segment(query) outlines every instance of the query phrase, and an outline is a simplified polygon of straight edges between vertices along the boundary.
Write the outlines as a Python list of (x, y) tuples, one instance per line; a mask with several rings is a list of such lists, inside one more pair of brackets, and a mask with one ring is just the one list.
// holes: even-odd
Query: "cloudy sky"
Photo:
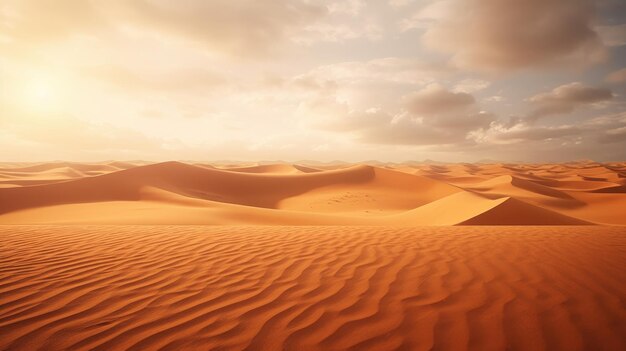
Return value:
[(134, 0), (3, 0), (0, 4), (0, 161), (95, 160), (295, 160), (395, 161), (431, 159), (444, 161), (467, 162), (489, 159), (511, 161), (626, 160), (626, 3), (622, 0), (263, 0)]

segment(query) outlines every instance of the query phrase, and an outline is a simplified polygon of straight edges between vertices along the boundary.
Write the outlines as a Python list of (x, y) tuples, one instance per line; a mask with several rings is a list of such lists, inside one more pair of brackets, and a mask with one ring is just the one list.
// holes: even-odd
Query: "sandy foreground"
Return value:
[(620, 350), (626, 350), (626, 231), (620, 227), (582, 226), (546, 227), (340, 227), (298, 226), (2, 226), (0, 289), (0, 349), (15, 350), (184, 350), (188, 349), (263, 350)]

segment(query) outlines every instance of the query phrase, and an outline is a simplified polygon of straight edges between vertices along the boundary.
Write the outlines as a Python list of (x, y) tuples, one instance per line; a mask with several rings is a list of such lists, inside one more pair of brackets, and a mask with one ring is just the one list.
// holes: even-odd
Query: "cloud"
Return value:
[(398, 98), (405, 95), (411, 89), (434, 82), (440, 77), (448, 75), (450, 69), (444, 64), (424, 62), (420, 60), (390, 57), (376, 60), (343, 62), (329, 65), (320, 66), (302, 74), (283, 79), (278, 82), (270, 82), (276, 90), (275, 96), (294, 96), (298, 97), (299, 112), (304, 119), (318, 123), (323, 122), (336, 116), (345, 116), (352, 111), (364, 111), (372, 109), (381, 109), (385, 111), (397, 111), (402, 101)]
[[(532, 118), (513, 118), (508, 122), (503, 122), (494, 114), (481, 110), (473, 95), (466, 93), (456, 93), (436, 84), (430, 85), (399, 98), (396, 107), (362, 109), (354, 108), (349, 101), (340, 101), (332, 93), (311, 102), (312, 117), (324, 116), (315, 127), (324, 130), (352, 136), (353, 140), (360, 143), (378, 145), (418, 146), (441, 150), (477, 152), (496, 145), (504, 146), (530, 142), (534, 153), (541, 149), (541, 145), (550, 145), (550, 156), (559, 147), (574, 145), (581, 150), (583, 144), (595, 153), (597, 144), (620, 143), (626, 141), (626, 119), (624, 115), (592, 118), (575, 124), (549, 125), (535, 125)], [(614, 97), (609, 89), (590, 87), (580, 83), (570, 83), (534, 96), (528, 100), (537, 108), (535, 118), (539, 115), (570, 112), (579, 107), (601, 103)], [(526, 156), (526, 151), (521, 151), (517, 145), (517, 152)]]
[(553, 127), (549, 126), (533, 126), (522, 122), (514, 124), (510, 126), (500, 122), (495, 122), (490, 125), (488, 129), (481, 129), (471, 132), (469, 138), (479, 143), (487, 143), (496, 145), (503, 144), (511, 144), (529, 141), (544, 140), (556, 138), (562, 138), (567, 136), (578, 135), (581, 131), (575, 126), (569, 125), (565, 125)]
[(222, 75), (204, 68), (176, 68), (168, 70), (150, 71), (140, 70), (128, 68), (120, 65), (106, 64), (108, 65), (88, 66), (81, 68), (82, 75), (114, 86), (126, 92), (146, 91), (150, 92), (161, 91), (169, 92), (174, 91), (192, 92), (193, 91), (208, 91), (219, 87), (223, 88), (227, 81)]
[(80, 34), (86, 31), (94, 30), (106, 25), (106, 20), (91, 1), (75, 0), (60, 0), (56, 1), (50, 0), (5, 0), (0, 11), (0, 29), (7, 37), (20, 42), (28, 41), (32, 43), (61, 39), (74, 34)]
[(485, 101), (494, 102), (501, 102), (505, 100), (506, 100), (503, 96), (499, 95), (492, 95), (494, 96), (490, 96), (484, 99)]
[(336, 42), (363, 37), (376, 40), (381, 37), (382, 27), (374, 22), (357, 19), (365, 5), (361, 0), (340, 1), (278, 0), (263, 2), (252, 0), (190, 0), (179, 2), (167, 0), (141, 0), (129, 1), (121, 0), (99, 1), (73, 0), (6, 0), (0, 12), (0, 40), (5, 37), (14, 42), (33, 44), (57, 41), (74, 37), (87, 37), (100, 38), (122, 34), (143, 37), (150, 36), (166, 42), (175, 39), (215, 53), (246, 58), (257, 58), (280, 52), (287, 43), (305, 44), (309, 45), (316, 42)]
[(252, 0), (208, 1), (197, 0), (173, 3), (161, 0), (125, 2), (115, 10), (129, 25), (192, 41), (209, 48), (236, 54), (257, 56), (269, 52), (300, 28), (323, 17), (327, 12), (326, 7), (303, 1), (294, 1), (280, 0), (264, 3)]
[(330, 0), (327, 5), (329, 12), (334, 13), (338, 13), (347, 14), (353, 16), (359, 15), (362, 9), (365, 5), (362, 0), (354, 0), (334, 1)]
[(453, 60), (461, 66), (483, 70), (509, 70), (567, 62), (589, 64), (604, 60), (605, 50), (599, 37), (592, 27), (594, 19), (594, 3), (590, 0), (536, 0), (514, 1), (488, 0), (445, 0), (436, 2), (422, 11), (421, 19), (426, 22), (427, 29), (422, 39), (429, 47), (453, 54)]
[(464, 79), (454, 85), (453, 91), (459, 93), (457, 92), (468, 93), (472, 93), (483, 90), (490, 86), (492, 84), (487, 81), (479, 79)]
[(626, 68), (622, 68), (622, 69), (615, 71), (614, 71), (610, 73), (606, 76), (605, 81), (609, 82), (616, 83), (626, 82)]
[(453, 93), (438, 85), (429, 85), (423, 89), (406, 95), (398, 99), (395, 112), (391, 109), (374, 108), (364, 109), (353, 109), (349, 103), (337, 101), (332, 95), (307, 102), (306, 108), (313, 120), (313, 125), (317, 128), (334, 132), (352, 134), (357, 142), (370, 144), (413, 145), (430, 146), (444, 144), (451, 144), (456, 145), (465, 143), (467, 133), (474, 129), (487, 127), (496, 117), (491, 114), (477, 109), (473, 96), (465, 93)]
[(613, 143), (622, 142), (626, 141), (626, 126), (622, 126), (624, 127), (620, 127), (608, 130), (605, 133), (600, 139), (599, 141), (602, 143)]
[(388, 0), (389, 5), (392, 7), (396, 8), (400, 8), (408, 5), (415, 1), (416, 0)]
[(330, 80), (347, 83), (380, 81), (409, 84), (424, 84), (433, 82), (438, 77), (452, 72), (453, 68), (444, 63), (436, 62), (431, 62), (418, 59), (394, 57), (381, 58), (365, 61), (354, 61), (337, 63), (318, 67), (301, 76), (313, 77), (317, 79)]
[(530, 124), (522, 120), (518, 120), (511, 123), (505, 123), (498, 121), (493, 121), (488, 128), (483, 128), (475, 130), (469, 133), (469, 138), (480, 144), (502, 145), (535, 142), (550, 142), (557, 141), (561, 143), (566, 142), (580, 143), (583, 142), (591, 144), (598, 143), (613, 143), (626, 141), (626, 113), (619, 113), (617, 114), (597, 117), (575, 124), (567, 124), (552, 126), (536, 125)]
[(61, 39), (75, 35), (95, 35), (112, 28), (118, 30), (132, 29), (139, 32), (182, 39), (215, 51), (244, 56), (257, 56), (267, 54), (307, 26), (325, 17), (328, 13), (327, 7), (302, 0), (279, 0), (263, 3), (252, 0), (208, 1), (196, 0), (173, 2), (165, 0), (150, 0), (93, 2), (78, 0), (37, 1), (33, 0), (9, 0), (0, 16), (2, 28), (13, 39), (35, 42)]
[(431, 115), (445, 112), (462, 110), (474, 104), (475, 100), (472, 95), (462, 92), (456, 93), (445, 90), (442, 86), (436, 84), (432, 84), (421, 90), (411, 93), (404, 97), (405, 105), (408, 111), (417, 114)]
[(406, 114), (397, 115), (386, 123), (376, 128), (368, 128), (361, 131), (357, 139), (362, 142), (380, 144), (433, 146), (452, 145), (458, 146), (467, 143), (467, 134), (474, 129), (484, 127), (494, 120), (494, 115), (484, 112), (473, 113), (456, 115), (452, 118), (421, 119), (412, 117)]
[[(292, 157), (314, 157), (318, 154), (295, 155), (320, 145), (328, 145), (330, 156), (340, 144), (353, 159), (377, 149), (381, 157), (398, 158), (416, 155), (415, 150), (445, 150), (455, 156), (483, 146), (486, 153), (501, 151), (489, 145), (518, 145), (514, 152), (527, 152), (521, 141), (541, 145), (548, 140), (567, 142), (610, 143), (611, 148), (624, 140), (624, 123), (588, 124), (586, 112), (623, 110), (621, 85), (594, 86), (592, 82), (612, 68), (608, 65), (577, 73), (583, 81), (560, 86), (558, 68), (563, 64), (587, 65), (600, 61), (607, 50), (619, 55), (623, 47), (605, 47), (623, 43), (624, 12), (601, 5), (609, 1), (624, 9), (624, 0), (536, 0), (514, 1), (492, 0), (390, 0), (382, 2), (360, 0), (279, 0), (263, 1), (243, 0), (187, 1), (157, 0), (4, 0), (0, 6), (0, 66), (5, 67), (6, 99), (30, 113), (52, 112), (77, 118), (36, 118), (0, 113), (4, 146), (11, 149), (11, 139), (39, 145), (39, 152), (64, 155), (75, 144), (76, 154), (115, 149), (125, 155), (129, 149), (160, 156), (168, 137), (178, 138), (191, 146), (215, 143), (197, 153), (201, 158), (209, 148), (219, 154), (230, 141), (238, 146), (232, 155), (248, 157), (251, 146), (263, 150), (294, 144)], [(473, 71), (505, 72), (551, 66), (558, 69), (542, 71), (540, 77), (487, 75)], [(626, 82), (626, 68), (607, 74), (607, 83)], [(39, 87), (53, 92), (46, 104), (36, 102)], [(555, 125), (561, 118), (540, 118), (573, 112), (566, 125)], [(423, 43), (444, 53), (426, 52)], [(414, 31), (400, 33), (399, 22)], [(482, 103), (502, 117), (483, 111)], [(531, 85), (550, 88), (533, 91)]]
[(599, 26), (595, 28), (599, 35), (605, 45), (610, 46), (621, 46), (626, 45), (626, 24), (619, 24), (621, 25)]
[(336, 116), (335, 120), (318, 126), (325, 130), (343, 133), (351, 133), (357, 142), (373, 144), (435, 146), (444, 144), (455, 145), (466, 143), (466, 134), (473, 129), (488, 126), (490, 122), (494, 120), (494, 116), (488, 113), (482, 112), (457, 115), (447, 118), (418, 118), (405, 112), (394, 114), (381, 110), (371, 109), (364, 111), (353, 111), (341, 116)]
[(587, 86), (579, 82), (572, 83), (559, 86), (548, 92), (537, 94), (528, 100), (535, 106), (535, 110), (529, 115), (528, 120), (534, 120), (549, 115), (569, 113), (579, 107), (607, 101), (611, 100), (614, 96), (610, 89), (598, 88)]
[(530, 98), (530, 101), (542, 104), (544, 103), (585, 104), (608, 100), (612, 98), (613, 94), (610, 90), (602, 88), (596, 88), (587, 86), (579, 82), (575, 82), (566, 85), (562, 85), (549, 92), (536, 95)]

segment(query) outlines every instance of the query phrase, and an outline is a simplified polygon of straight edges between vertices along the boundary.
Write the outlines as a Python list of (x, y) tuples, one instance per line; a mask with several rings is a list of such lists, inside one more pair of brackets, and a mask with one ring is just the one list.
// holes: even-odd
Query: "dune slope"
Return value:
[(519, 200), (512, 198), (504, 198), (495, 206), (469, 219), (458, 223), (461, 225), (587, 225), (592, 223), (557, 213), (546, 209), (531, 205)]
[[(150, 187), (156, 188), (192, 198), (227, 203), (266, 208), (276, 208), (282, 200), (281, 209), (302, 208), (302, 203), (318, 189), (334, 198), (337, 192), (345, 192), (354, 189), (358, 190), (364, 195), (383, 195), (388, 205), (408, 209), (461, 190), (455, 187), (426, 178), (368, 166), (357, 166), (336, 170), (297, 174), (254, 174), (205, 168), (174, 162), (167, 162), (123, 170), (93, 177), (89, 177), (57, 183), (26, 187), (20, 187), (0, 189), (0, 214), (23, 209), (75, 203), (86, 203), (116, 201), (137, 201), (144, 200), (144, 189)], [(285, 204), (284, 200), (295, 197), (303, 195), (297, 202), (291, 201)], [(367, 204), (358, 204), (357, 209), (368, 208)], [(159, 200), (151, 196), (149, 200)]]
[(460, 192), (430, 203), (399, 215), (392, 217), (396, 222), (411, 225), (588, 225), (593, 223), (568, 216), (509, 197), (502, 197), (490, 198), (486, 196), (469, 192)]
[(626, 201), (626, 165), (619, 163), (603, 164), (587, 161), (558, 164), (470, 164), (419, 163), (389, 164), (373, 161), (368, 164), (351, 165), (343, 163), (321, 164), (245, 164), (229, 163), (216, 164), (169, 162), (150, 164), (139, 161), (86, 164), (63, 162), (44, 164), (0, 164), (0, 224), (89, 224), (173, 224), (370, 225), (562, 225), (597, 224), (626, 225), (623, 206)]

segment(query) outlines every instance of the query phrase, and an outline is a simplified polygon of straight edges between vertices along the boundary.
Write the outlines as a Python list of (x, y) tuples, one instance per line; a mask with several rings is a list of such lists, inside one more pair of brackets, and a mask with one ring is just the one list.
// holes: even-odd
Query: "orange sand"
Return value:
[(0, 224), (199, 224), (328, 225), (556, 225), (602, 224), (626, 225), (626, 163), (603, 164), (591, 162), (529, 165), (501, 164), (451, 164), (303, 165), (295, 164), (227, 165), (189, 164), (174, 162), (154, 164), (113, 162), (100, 164), (55, 163), (30, 165), (0, 165)]
[(623, 227), (588, 226), (540, 227), (331, 227), (119, 226), (0, 226), (2, 241), (0, 260), (0, 349), (7, 350), (377, 350), (626, 350), (626, 232)]
[(512, 164), (207, 164), (120, 162), (85, 164), (60, 162), (44, 164), (0, 164), (0, 350), (475, 350), (626, 350), (626, 163)]

